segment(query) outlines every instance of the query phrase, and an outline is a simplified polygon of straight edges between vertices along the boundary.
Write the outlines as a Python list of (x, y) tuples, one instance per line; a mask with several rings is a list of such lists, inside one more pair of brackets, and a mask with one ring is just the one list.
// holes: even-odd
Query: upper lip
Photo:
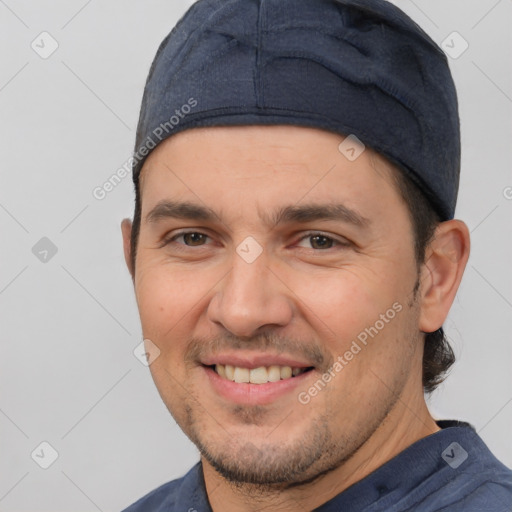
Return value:
[(200, 361), (204, 366), (210, 366), (218, 364), (235, 366), (245, 368), (252, 369), (260, 367), (267, 367), (275, 365), (280, 366), (289, 366), (293, 368), (307, 368), (315, 366), (307, 362), (296, 359), (292, 356), (265, 354), (256, 354), (248, 355), (223, 353), (223, 354), (214, 355), (207, 357)]

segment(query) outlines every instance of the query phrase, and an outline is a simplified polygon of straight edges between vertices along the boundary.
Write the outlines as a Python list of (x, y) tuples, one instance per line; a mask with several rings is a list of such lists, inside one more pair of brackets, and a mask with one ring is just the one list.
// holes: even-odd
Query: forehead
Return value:
[(346, 136), (314, 128), (281, 125), (275, 126), (208, 127), (191, 129), (176, 134), (161, 143), (149, 156), (141, 173), (140, 182), (143, 216), (159, 202), (165, 200), (186, 201), (205, 205), (215, 211), (228, 213), (233, 219), (254, 215), (263, 220), (271, 218), (280, 207), (307, 203), (341, 205), (359, 213), (362, 217), (379, 216), (392, 211), (401, 200), (395, 182), (394, 174), (398, 171), (389, 162), (369, 148), (365, 148), (354, 160), (345, 154)]
[[(172, 180), (172, 174), (182, 169), (189, 170), (188, 176), (192, 179), (199, 177), (206, 179), (221, 174), (235, 182), (241, 180), (257, 179), (272, 170), (276, 173), (285, 174), (284, 178), (294, 178), (326, 175), (330, 169), (324, 166), (329, 163), (336, 168), (335, 176), (350, 178), (357, 173), (362, 181), (385, 180), (390, 184), (394, 183), (394, 175), (399, 171), (386, 159), (368, 147), (360, 146), (357, 141), (346, 151), (348, 137), (319, 129), (297, 126), (244, 126), (196, 128), (177, 133), (159, 144), (148, 157), (139, 176), (139, 184), (143, 189), (150, 175), (155, 181), (167, 174), (154, 171), (167, 169), (168, 178)], [(295, 180), (288, 183), (291, 187)]]

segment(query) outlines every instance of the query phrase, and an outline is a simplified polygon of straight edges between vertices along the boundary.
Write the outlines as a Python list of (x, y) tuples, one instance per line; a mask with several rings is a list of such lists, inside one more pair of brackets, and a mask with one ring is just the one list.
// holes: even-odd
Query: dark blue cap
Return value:
[(145, 159), (154, 147), (169, 136), (192, 127), (242, 125), (270, 125), (287, 124), (320, 128), (343, 135), (354, 135), (403, 170), (423, 191), (443, 220), (454, 218), (460, 171), (460, 131), (456, 91), (445, 55), (426, 33), (398, 8), (383, 0), (200, 0), (191, 7), (161, 44), (152, 65), (145, 88), (138, 127), (132, 177), (136, 185)]

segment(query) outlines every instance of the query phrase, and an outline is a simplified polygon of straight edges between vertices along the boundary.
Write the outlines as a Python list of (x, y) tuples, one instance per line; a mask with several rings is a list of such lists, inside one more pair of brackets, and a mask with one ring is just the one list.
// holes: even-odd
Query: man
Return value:
[(178, 424), (199, 449), (202, 460), (181, 479), (165, 484), (125, 510), (130, 511), (441, 511), (509, 511), (512, 507), (512, 473), (493, 456), (471, 426), (457, 421), (436, 421), (429, 413), (424, 396), (438, 385), (455, 358), (441, 329), (459, 286), (469, 253), (469, 234), (465, 223), (453, 219), (459, 179), (460, 139), (456, 93), (445, 56), (426, 34), (397, 8), (380, 0), (199, 0), (160, 46), (145, 86), (134, 159), (135, 219), (122, 221), (125, 257), (133, 279), (151, 372), (162, 399)]

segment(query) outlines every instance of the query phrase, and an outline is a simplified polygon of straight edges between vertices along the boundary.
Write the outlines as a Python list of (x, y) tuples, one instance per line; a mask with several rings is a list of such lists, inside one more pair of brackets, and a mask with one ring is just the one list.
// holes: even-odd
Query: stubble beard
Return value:
[[(244, 495), (256, 495), (266, 492), (273, 492), (308, 484), (337, 469), (350, 459), (378, 428), (383, 423), (396, 402), (396, 397), (390, 397), (391, 401), (371, 421), (350, 433), (335, 434), (330, 427), (333, 423), (332, 414), (328, 412), (310, 421), (310, 425), (301, 438), (285, 444), (281, 441), (272, 443), (272, 433), (257, 445), (248, 440), (233, 439), (225, 431), (221, 442), (212, 441), (195, 410), (187, 405), (185, 409), (186, 425), (181, 426), (185, 433), (197, 447), (202, 457), (229, 483), (243, 491)], [(260, 407), (244, 407), (239, 410), (238, 416), (242, 424), (259, 424), (265, 416)], [(278, 429), (287, 428), (285, 419)]]
[[(399, 400), (407, 378), (406, 374), (396, 374), (394, 382), (386, 386), (389, 391), (382, 396), (383, 401), (376, 410), (360, 415), (364, 422), (344, 430), (341, 426), (344, 417), (338, 413), (343, 410), (346, 416), (351, 414), (350, 408), (336, 400), (325, 402), (324, 411), (310, 420), (302, 409), (286, 418), (268, 435), (253, 443), (247, 439), (233, 438), (220, 423), (207, 414), (204, 407), (196, 407), (202, 401), (197, 397), (185, 399), (179, 421), (169, 406), (170, 412), (178, 422), (183, 431), (196, 446), (205, 460), (227, 481), (246, 495), (256, 495), (267, 492), (273, 492), (308, 484), (341, 467), (364, 445), (385, 422)], [(259, 426), (268, 430), (271, 422), (267, 420), (269, 411), (263, 406), (234, 406), (227, 411), (230, 418), (235, 418), (239, 425)], [(282, 430), (293, 420), (310, 423), (300, 438), (283, 441)], [(418, 341), (413, 322), (405, 328), (405, 338), (410, 340), (410, 348)], [(417, 297), (415, 292), (408, 308), (417, 307)], [(213, 431), (214, 437), (208, 434)]]

